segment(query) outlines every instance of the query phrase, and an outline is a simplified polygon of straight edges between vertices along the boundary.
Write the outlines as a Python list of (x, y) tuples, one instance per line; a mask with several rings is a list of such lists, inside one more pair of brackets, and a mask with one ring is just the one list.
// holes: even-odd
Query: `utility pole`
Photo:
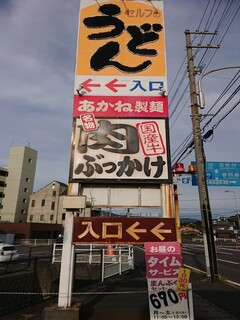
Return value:
[(191, 34), (203, 34), (212, 35), (216, 33), (202, 32), (191, 32), (188, 30), (185, 31), (187, 54), (188, 66), (189, 81), (190, 89), (191, 109), (191, 113), (193, 133), (193, 138), (195, 150), (196, 168), (197, 175), (198, 181), (198, 187), (200, 206), (201, 212), (203, 236), (205, 255), (206, 266), (207, 276), (210, 277), (211, 282), (215, 282), (217, 277), (219, 277), (218, 270), (216, 252), (214, 239), (212, 223), (212, 217), (206, 180), (206, 176), (205, 167), (206, 161), (203, 148), (203, 142), (201, 134), (199, 109), (198, 100), (196, 89), (195, 74), (193, 48), (220, 48), (209, 45), (205, 46), (193, 46), (191, 40)]
[(181, 233), (180, 227), (181, 229), (180, 221), (179, 206), (178, 195), (178, 191), (177, 184), (173, 184), (173, 190), (174, 200), (175, 216), (176, 225), (177, 235), (177, 241), (181, 244), (182, 244)]

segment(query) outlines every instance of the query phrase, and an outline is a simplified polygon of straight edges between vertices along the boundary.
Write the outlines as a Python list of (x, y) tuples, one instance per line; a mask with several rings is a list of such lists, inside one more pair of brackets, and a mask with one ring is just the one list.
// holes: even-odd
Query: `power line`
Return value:
[[(218, 40), (221, 43), (227, 34), (230, 27), (235, 19), (240, 7), (238, 1), (229, 1), (227, 4), (220, 1), (217, 5), (215, 0), (210, 9), (210, 0), (207, 4), (199, 25), (199, 29), (203, 25), (204, 19), (207, 20), (205, 27), (210, 26), (215, 22), (218, 13), (220, 17), (217, 22), (215, 29), (219, 31), (217, 36), (212, 37), (210, 42), (215, 44)], [(169, 117), (171, 121), (170, 127), (173, 128), (179, 120), (181, 115), (185, 109), (186, 101), (184, 103), (183, 100), (186, 94), (182, 94), (187, 92), (186, 87), (182, 91), (182, 87), (185, 82), (186, 78), (186, 69), (185, 69), (176, 90), (175, 90), (170, 101), (169, 108), (171, 107), (172, 111)], [(200, 61), (197, 65), (196, 69), (196, 73), (203, 70), (203, 68), (206, 69), (212, 61), (216, 53), (216, 50), (210, 50), (208, 49), (204, 50), (196, 49), (195, 53), (195, 57), (199, 54)], [(187, 152), (189, 154), (189, 149), (184, 140), (178, 148), (172, 154), (172, 160), (179, 158), (184, 157)], [(174, 81), (174, 85), (177, 81), (175, 80), (180, 76), (180, 71), (183, 67), (186, 58), (184, 58), (180, 69)], [(192, 43), (200, 37), (194, 36)], [(202, 117), (201, 122), (207, 116), (209, 117), (209, 111), (208, 114)], [(201, 37), (199, 47), (204, 39), (204, 37)], [(224, 115), (224, 120), (231, 112)], [(180, 95), (177, 101), (173, 106), (173, 104), (179, 95)], [(171, 91), (174, 89), (172, 84)], [(208, 12), (208, 17), (205, 16)], [(178, 113), (177, 110), (181, 110)], [(235, 106), (233, 110), (237, 107)], [(192, 136), (192, 133), (189, 134)]]
[[(199, 26), (198, 30), (203, 23), (205, 17), (206, 18), (205, 29), (211, 26), (218, 13), (220, 14), (220, 18), (217, 22), (216, 29), (214, 30), (218, 31), (217, 36), (213, 36), (210, 42), (214, 45), (222, 42), (237, 14), (239, 10), (240, 6), (237, 1), (231, 1), (227, 3), (224, 7), (219, 5), (223, 4), (221, 0), (217, 6), (215, 0), (210, 9), (210, 1), (208, 1), (207, 5), (203, 14)], [(186, 68), (184, 71), (183, 75), (177, 85), (177, 80), (183, 67), (186, 57), (185, 57), (177, 74), (174, 80), (169, 92), (172, 92), (175, 83), (177, 87), (169, 101), (169, 109), (175, 110), (170, 114), (170, 118), (172, 115), (180, 105), (181, 99), (173, 106), (174, 101), (176, 98), (178, 93), (181, 92), (181, 88), (183, 84), (186, 79)], [(197, 69), (201, 71), (202, 70), (207, 68), (210, 64), (216, 54), (216, 50), (207, 50), (202, 51), (202, 55), (198, 64), (197, 65)], [(200, 39), (199, 46), (203, 45), (203, 40), (205, 39), (205, 35)], [(195, 56), (200, 53), (200, 49), (197, 49), (195, 55)], [(198, 40), (196, 34), (192, 41)], [(208, 12), (208, 17), (205, 16)]]

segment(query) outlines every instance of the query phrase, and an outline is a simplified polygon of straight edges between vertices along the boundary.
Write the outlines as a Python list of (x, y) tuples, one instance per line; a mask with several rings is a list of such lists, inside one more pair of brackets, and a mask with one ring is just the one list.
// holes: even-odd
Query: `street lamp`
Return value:
[(235, 209), (238, 221), (238, 230), (240, 226), (240, 219), (238, 210), (237, 199), (235, 191), (231, 190), (225, 190), (225, 192), (228, 192), (226, 193), (231, 192), (232, 192), (234, 196), (235, 202)]
[(214, 72), (230, 69), (240, 69), (240, 66), (228, 66), (219, 68), (216, 69), (210, 70), (204, 73), (199, 77), (198, 84), (198, 91), (199, 101), (199, 105), (201, 109), (204, 109), (205, 103), (204, 92), (203, 94), (202, 87), (202, 79), (206, 76)]

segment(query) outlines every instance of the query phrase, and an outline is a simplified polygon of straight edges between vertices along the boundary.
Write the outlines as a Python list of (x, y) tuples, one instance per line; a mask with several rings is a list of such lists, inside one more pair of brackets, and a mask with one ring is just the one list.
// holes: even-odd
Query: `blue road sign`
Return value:
[[(240, 185), (240, 162), (206, 162), (206, 173), (207, 185), (210, 186), (218, 186), (239, 187)], [(196, 186), (198, 182), (197, 180), (197, 176), (193, 174), (192, 181), (192, 186)], [(191, 164), (195, 165), (195, 162), (191, 162)]]
[(189, 185), (191, 181), (191, 175), (189, 174), (184, 174), (180, 175), (179, 176), (177, 175), (173, 177), (173, 183), (176, 184), (186, 184), (184, 185), (188, 184)]

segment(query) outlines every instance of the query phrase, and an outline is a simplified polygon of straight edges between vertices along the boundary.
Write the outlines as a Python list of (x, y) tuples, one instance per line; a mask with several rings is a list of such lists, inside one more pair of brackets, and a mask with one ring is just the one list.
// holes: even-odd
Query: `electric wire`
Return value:
[[(229, 1), (223, 9), (221, 16), (218, 21), (216, 28), (217, 36), (213, 36), (209, 43), (215, 44), (216, 43), (222, 43), (238, 13), (240, 8), (238, 1)], [(203, 24), (204, 18), (207, 12), (210, 12), (205, 28), (205, 30), (207, 26), (210, 27), (213, 23), (215, 18), (220, 10), (221, 1), (217, 5), (215, 0), (213, 4), (211, 10), (209, 10), (210, 2), (209, 0), (202, 17), (200, 21), (199, 30), (202, 24)], [(206, 49), (202, 54), (196, 69), (200, 70), (205, 69), (209, 66), (213, 59), (218, 49)], [(177, 159), (177, 154), (181, 159), (184, 154), (184, 149), (186, 153), (189, 148), (185, 146), (183, 141), (180, 148), (179, 146), (172, 154), (172, 160)], [(180, 86), (178, 86), (176, 90), (173, 94), (171, 101), (171, 107), (176, 98), (179, 91), (180, 93), (180, 87), (182, 86), (186, 77), (186, 71), (184, 71), (184, 75), (180, 80)], [(181, 102), (185, 95), (181, 95), (171, 113), (170, 117), (171, 119), (179, 107), (180, 109)], [(176, 118), (172, 121), (171, 128), (175, 125), (177, 120), (184, 109), (184, 107), (182, 107)], [(232, 108), (233, 110), (226, 114), (223, 119), (225, 119), (236, 107), (236, 106)], [(194, 56), (201, 51), (197, 48)], [(201, 37), (200, 44), (201, 45), (205, 37)], [(172, 91), (174, 85), (176, 82), (176, 77), (171, 88)], [(194, 37), (193, 41), (197, 39), (197, 37)], [(183, 64), (182, 62), (181, 69), (182, 68)], [(179, 76), (179, 70), (177, 76)]]
[[(232, 24), (235, 19), (235, 18), (239, 11), (240, 7), (240, 6), (237, 2), (235, 8), (234, 6), (226, 22), (224, 23), (219, 21), (219, 27), (222, 26), (221, 32), (220, 30), (219, 32), (217, 27), (217, 29), (218, 33), (217, 39), (216, 37), (214, 41), (210, 42), (214, 45), (216, 45), (216, 42), (218, 45), (222, 45), (221, 44)], [(205, 69), (208, 68), (208, 67), (213, 59), (217, 51), (217, 49), (213, 50), (211, 50), (207, 52), (207, 55), (206, 60), (208, 60), (208, 61), (205, 65)], [(203, 63), (202, 61), (204, 59), (201, 59), (201, 60), (199, 63)], [(228, 19), (232, 18), (231, 19), (231, 20)], [(237, 8), (237, 4), (238, 6)]]
[(170, 129), (174, 126), (175, 122), (179, 119), (180, 115), (188, 104), (189, 104), (190, 97), (188, 97), (187, 100), (183, 105), (175, 119), (175, 121), (171, 124)]
[(184, 95), (185, 97), (185, 93), (186, 93), (188, 89), (188, 85), (186, 85), (184, 90), (183, 90), (181, 95), (177, 103), (176, 102), (176, 106), (173, 111), (172, 111), (170, 116), (169, 117), (170, 120), (176, 111), (178, 107), (178, 103), (180, 103), (183, 97)]
[[(194, 149), (193, 138), (191, 137), (193, 137), (192, 133), (187, 136), (187, 137), (172, 155), (172, 159), (173, 167), (174, 168), (176, 163), (180, 162), (188, 156), (189, 156)], [(203, 133), (206, 127), (211, 123), (212, 119), (216, 117), (229, 103), (236, 95), (240, 90), (240, 86), (238, 86), (234, 91), (227, 99), (218, 110), (201, 130), (201, 133)], [(239, 105), (240, 101), (239, 99), (220, 119), (219, 119), (217, 123), (213, 125), (211, 131), (212, 131), (211, 136), (213, 132), (224, 119)], [(218, 100), (223, 97), (226, 93), (233, 85), (238, 79), (239, 77), (233, 80), (235, 81), (231, 81), (217, 100)], [(205, 138), (207, 134), (206, 133), (203, 137), (204, 140), (204, 136)]]
[[(226, 12), (229, 12), (230, 5), (232, 5), (232, 2), (226, 5), (220, 18), (219, 22), (218, 22), (216, 30), (223, 24), (224, 18), (226, 21)], [(199, 70), (202, 63), (203, 65), (203, 59), (206, 54), (208, 54), (210, 62), (214, 58), (212, 57), (216, 54), (217, 50), (212, 49), (210, 50), (206, 49), (203, 57), (198, 64), (198, 68)], [(230, 26), (236, 15), (239, 9), (239, 8), (232, 7), (235, 13), (235, 14), (232, 18), (232, 19), (228, 26), (226, 32), (230, 27)], [(215, 10), (214, 15), (210, 21), (209, 17), (208, 20), (212, 25), (213, 18), (215, 17), (218, 10), (222, 1), (220, 1), (220, 2)], [(175, 97), (177, 93), (180, 89), (180, 85), (179, 84), (176, 91), (173, 95), (173, 97), (170, 102), (170, 108), (172, 104)], [(204, 66), (201, 69), (205, 68), (211, 63), (207, 62), (206, 62)], [(206, 14), (210, 1), (209, 1), (206, 7), (204, 14)], [(209, 28), (209, 23), (205, 24), (205, 29)], [(213, 36), (210, 42), (210, 44), (212, 43), (215, 38), (215, 36)], [(203, 20), (203, 16), (199, 25), (199, 29), (201, 25)], [(199, 44), (200, 46), (203, 42), (203, 38), (202, 38)], [(221, 41), (216, 40), (215, 43), (218, 41), (218, 42), (222, 42), (224, 35), (223, 36), (221, 40)], [(196, 54), (199, 53), (200, 49), (196, 49)], [(193, 40), (198, 39), (196, 35)], [(213, 8), (209, 11), (213, 13)], [(222, 35), (220, 34), (219, 33), (218, 38)], [(175, 78), (174, 83), (175, 85), (176, 79), (176, 78)], [(230, 12), (229, 16), (233, 14)], [(173, 85), (170, 89), (172, 90)], [(234, 4), (237, 5), (237, 4), (238, 3)], [(214, 4), (215, 6), (215, 1)], [(180, 83), (181, 85), (181, 80)]]
[(197, 30), (200, 30), (201, 26), (202, 23), (205, 15), (208, 10), (208, 8), (210, 4), (211, 0), (209, 0), (206, 6), (202, 16), (199, 23)]
[(217, 104), (226, 94), (237, 81), (239, 80), (240, 76), (240, 71), (238, 71), (231, 81), (229, 83), (225, 88), (223, 91), (215, 101), (211, 107), (209, 109), (206, 115), (203, 117), (201, 121), (204, 120), (205, 117), (209, 116), (209, 115), (212, 111), (213, 109)]
[[(223, 110), (236, 95), (240, 90), (240, 86), (239, 85), (230, 96), (222, 105), (217, 111), (211, 118), (204, 126), (203, 129), (208, 126), (217, 115)], [(232, 108), (230, 109), (231, 111), (235, 109), (236, 108)], [(231, 112), (227, 112), (227, 116), (229, 113)], [(224, 117), (225, 119), (225, 116)]]
[(236, 108), (240, 103), (240, 100), (238, 100), (226, 114), (212, 127), (212, 129), (216, 129), (221, 122)]

